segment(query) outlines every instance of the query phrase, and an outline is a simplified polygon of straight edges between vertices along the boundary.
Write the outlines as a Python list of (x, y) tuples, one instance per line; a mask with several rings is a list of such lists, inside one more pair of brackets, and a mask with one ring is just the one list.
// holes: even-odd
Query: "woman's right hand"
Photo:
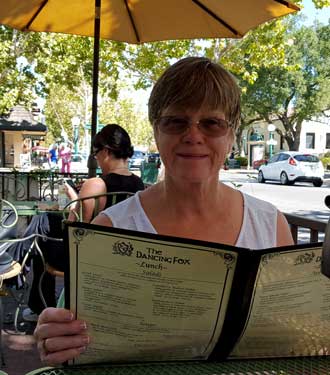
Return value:
[(61, 364), (76, 357), (86, 350), (86, 348), (90, 341), (90, 338), (87, 333), (87, 327), (86, 322), (79, 320), (74, 320), (74, 316), (72, 312), (66, 309), (60, 308), (47, 308), (40, 314), (34, 334), (37, 341), (37, 345), (40, 355), (41, 361), (49, 365)]

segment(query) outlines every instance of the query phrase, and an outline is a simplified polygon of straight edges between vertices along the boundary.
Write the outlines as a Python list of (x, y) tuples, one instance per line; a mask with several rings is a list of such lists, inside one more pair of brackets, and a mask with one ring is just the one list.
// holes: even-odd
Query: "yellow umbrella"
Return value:
[[(299, 7), (285, 0), (103, 0), (102, 5), (100, 0), (3, 0), (0, 9), (0, 23), (23, 31), (36, 31), (55, 32), (88, 36), (94, 36), (93, 102), (92, 107), (92, 138), (96, 133), (99, 49), (99, 38), (131, 43), (141, 43), (162, 40), (202, 38), (239, 38), (260, 24), (272, 19), (297, 11)], [(90, 158), (90, 175), (95, 175), (94, 166)]]
[[(125, 0), (103, 0), (100, 14), (101, 18), (100, 38), (131, 43), (138, 43), (162, 40), (193, 38), (235, 38), (242, 37), (246, 32), (264, 22), (272, 19), (299, 10), (297, 6), (284, 0)], [(89, 36), (94, 36), (94, 0), (7, 0), (2, 2), (0, 13), (0, 23), (25, 31), (39, 31), (56, 32)]]

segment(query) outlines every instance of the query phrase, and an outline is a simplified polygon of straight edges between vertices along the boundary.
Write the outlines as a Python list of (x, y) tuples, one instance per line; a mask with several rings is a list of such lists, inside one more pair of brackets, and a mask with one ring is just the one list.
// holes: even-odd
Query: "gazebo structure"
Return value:
[(12, 108), (8, 118), (0, 117), (0, 167), (6, 167), (10, 168), (12, 167), (19, 168), (23, 166), (23, 164), (31, 160), (31, 155), (32, 147), (39, 145), (40, 141), (43, 141), (45, 134), (46, 136), (47, 126), (35, 120), (32, 112), (28, 111), (23, 105), (17, 105)]

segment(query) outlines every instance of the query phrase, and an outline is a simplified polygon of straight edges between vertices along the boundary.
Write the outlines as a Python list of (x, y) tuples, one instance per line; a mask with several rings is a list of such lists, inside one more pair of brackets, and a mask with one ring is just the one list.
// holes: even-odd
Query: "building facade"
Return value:
[[(258, 160), (267, 159), (273, 154), (282, 150), (289, 150), (288, 146), (284, 138), (279, 135), (276, 131), (276, 129), (283, 129), (282, 124), (278, 121), (274, 121), (275, 130), (271, 131), (268, 129), (273, 129), (265, 122), (258, 122), (245, 131), (243, 138), (243, 146), (242, 150), (244, 155), (248, 158), (248, 166), (252, 166), (254, 161)], [(300, 136), (299, 152), (316, 154), (320, 156), (330, 151), (330, 117), (324, 116), (309, 120), (303, 121)]]
[(8, 118), (0, 118), (0, 167), (11, 168), (21, 168), (24, 163), (28, 164), (31, 159), (32, 153), (32, 148), (39, 144), (43, 141), (46, 134), (47, 128), (45, 125), (35, 120), (33, 114), (20, 105), (13, 107)]

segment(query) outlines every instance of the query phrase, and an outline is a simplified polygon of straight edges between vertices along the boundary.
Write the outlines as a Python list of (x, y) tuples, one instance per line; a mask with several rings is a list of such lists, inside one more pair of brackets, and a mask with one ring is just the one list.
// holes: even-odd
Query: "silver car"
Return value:
[(266, 181), (266, 180), (279, 181), (284, 185), (291, 185), (297, 182), (311, 182), (316, 187), (322, 186), (324, 177), (324, 168), (322, 163), (317, 156), (307, 153), (288, 151), (284, 151), (274, 155), (266, 164), (260, 166), (258, 176), (258, 182), (262, 183)]

